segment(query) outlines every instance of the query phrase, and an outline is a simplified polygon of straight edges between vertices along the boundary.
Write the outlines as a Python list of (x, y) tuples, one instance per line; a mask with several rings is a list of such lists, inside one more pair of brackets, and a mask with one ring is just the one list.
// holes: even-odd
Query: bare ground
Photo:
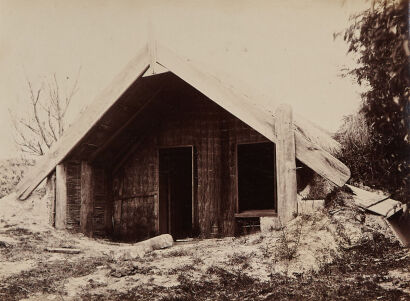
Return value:
[[(363, 213), (350, 204), (348, 195), (342, 192), (335, 196), (333, 204), (326, 210), (311, 216), (299, 216), (282, 231), (274, 231), (233, 238), (198, 240), (173, 246), (172, 248), (145, 253), (130, 244), (117, 244), (102, 240), (89, 239), (79, 234), (70, 234), (64, 231), (57, 231), (46, 224), (46, 208), (38, 196), (33, 196), (29, 201), (23, 202), (16, 201), (13, 195), (0, 200), (0, 300), (410, 300), (410, 252), (399, 245), (380, 217)], [(81, 249), (81, 253), (71, 255), (45, 252), (45, 247), (73, 247)]]

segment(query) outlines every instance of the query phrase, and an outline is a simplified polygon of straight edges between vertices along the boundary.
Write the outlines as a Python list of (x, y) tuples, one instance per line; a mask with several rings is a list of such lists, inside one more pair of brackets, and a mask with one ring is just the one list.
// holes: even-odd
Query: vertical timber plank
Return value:
[(85, 161), (81, 161), (81, 196), (80, 219), (80, 231), (87, 236), (91, 237), (93, 232), (93, 188), (93, 169), (91, 165)]
[(113, 188), (112, 175), (108, 172), (106, 172), (106, 176), (105, 195), (106, 199), (105, 210), (105, 215), (104, 219), (105, 223), (105, 230), (107, 235), (111, 237), (113, 235), (114, 231), (114, 209)]
[(56, 229), (66, 229), (67, 201), (67, 171), (65, 163), (61, 163), (56, 166), (56, 203), (55, 212), (56, 210), (55, 219), (55, 225)]
[(292, 114), (292, 110), (289, 105), (281, 104), (276, 111), (276, 125), (275, 123), (277, 139), (276, 148), (277, 189), (277, 205), (278, 215), (283, 223), (286, 223), (292, 219), (297, 211), (297, 195), (296, 172), (295, 140), (294, 136)]

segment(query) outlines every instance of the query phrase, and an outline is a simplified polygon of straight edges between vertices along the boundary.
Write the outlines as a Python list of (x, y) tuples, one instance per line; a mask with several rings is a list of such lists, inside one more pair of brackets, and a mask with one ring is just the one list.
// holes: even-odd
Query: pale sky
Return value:
[(69, 121), (74, 120), (82, 108), (94, 98), (128, 62), (146, 41), (150, 21), (157, 37), (160, 42), (181, 55), (206, 65), (216, 75), (226, 76), (244, 83), (269, 97), (278, 103), (290, 103), (294, 110), (329, 131), (337, 131), (343, 116), (356, 110), (360, 101), (359, 88), (351, 79), (339, 77), (341, 67), (353, 65), (353, 59), (346, 55), (347, 47), (342, 38), (333, 41), (333, 33), (347, 28), (349, 15), (367, 8), (369, 3), (357, 0), (336, 0), (204, 1), (119, 1), (97, 0), (56, 1), (48, 0), (0, 0), (0, 159), (16, 155), (8, 109), (23, 110), (28, 94), (25, 78), (30, 79), (37, 87), (55, 72), (63, 88), (69, 86), (80, 67), (79, 90), (73, 101), (68, 117)]

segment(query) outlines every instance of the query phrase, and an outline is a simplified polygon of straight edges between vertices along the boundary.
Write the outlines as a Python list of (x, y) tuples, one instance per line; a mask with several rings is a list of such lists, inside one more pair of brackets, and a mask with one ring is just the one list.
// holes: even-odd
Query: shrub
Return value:
[(344, 31), (344, 40), (348, 43), (349, 51), (355, 54), (357, 64), (345, 74), (351, 76), (367, 90), (362, 95), (362, 107), (358, 116), (349, 116), (346, 121), (341, 141), (344, 145), (344, 156), (350, 163), (356, 179), (373, 186), (389, 191), (396, 198), (408, 204), (410, 138), (410, 118), (409, 93), (410, 75), (408, 65), (410, 54), (408, 39), (409, 34), (408, 25), (408, 0), (373, 0), (371, 8), (353, 16), (351, 20), (351, 25)]
[(409, 203), (408, 189), (407, 185), (409, 176), (396, 168), (400, 163), (398, 157), (393, 165), (391, 161), (395, 159), (387, 150), (380, 149), (381, 139), (372, 129), (368, 124), (363, 113), (361, 111), (356, 114), (344, 117), (344, 123), (337, 133), (335, 138), (341, 143), (342, 147), (338, 155), (339, 159), (347, 165), (351, 171), (351, 175), (350, 184), (362, 184), (391, 193), (393, 197), (405, 203)]
[(30, 166), (34, 166), (34, 160), (20, 159), (8, 159), (0, 161), (0, 198), (1, 198), (11, 193), (16, 186), (22, 178), (26, 169)]

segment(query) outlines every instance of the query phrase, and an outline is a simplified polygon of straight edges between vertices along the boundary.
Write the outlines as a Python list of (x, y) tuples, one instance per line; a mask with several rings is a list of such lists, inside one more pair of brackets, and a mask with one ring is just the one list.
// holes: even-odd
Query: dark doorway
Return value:
[(180, 147), (172, 148), (160, 149), (159, 154), (159, 226), (161, 234), (168, 233), (172, 235), (174, 239), (186, 238), (192, 236), (192, 205), (193, 201), (192, 184), (193, 179), (192, 168), (192, 147)]
[(276, 206), (275, 163), (275, 147), (274, 143), (257, 143), (253, 144), (240, 144), (237, 149), (238, 179), (238, 208), (240, 212), (255, 210), (274, 210)]

